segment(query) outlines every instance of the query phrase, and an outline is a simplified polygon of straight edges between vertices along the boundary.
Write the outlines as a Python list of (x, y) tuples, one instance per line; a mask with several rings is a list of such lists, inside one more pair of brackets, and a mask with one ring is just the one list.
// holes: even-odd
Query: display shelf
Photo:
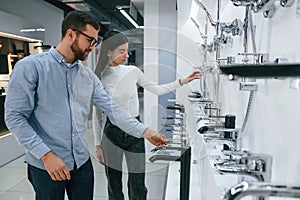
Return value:
[(253, 77), (257, 78), (278, 77), (300, 77), (300, 63), (286, 64), (281, 64), (270, 63), (266, 64), (233, 64), (223, 65), (219, 66), (220, 71), (224, 74), (231, 75), (233, 75), (241, 77)]

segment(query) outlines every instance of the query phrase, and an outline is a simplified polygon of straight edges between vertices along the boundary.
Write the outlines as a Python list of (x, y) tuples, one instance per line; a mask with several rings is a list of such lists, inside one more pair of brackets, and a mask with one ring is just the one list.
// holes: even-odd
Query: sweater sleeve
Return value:
[(159, 85), (155, 83), (148, 80), (148, 79), (142, 71), (138, 68), (136, 68), (136, 70), (138, 74), (139, 79), (138, 80), (138, 84), (144, 88), (144, 89), (148, 90), (154, 94), (158, 95), (162, 95), (173, 91), (180, 87), (181, 86), (179, 82), (179, 80), (177, 80), (173, 82), (168, 83)]

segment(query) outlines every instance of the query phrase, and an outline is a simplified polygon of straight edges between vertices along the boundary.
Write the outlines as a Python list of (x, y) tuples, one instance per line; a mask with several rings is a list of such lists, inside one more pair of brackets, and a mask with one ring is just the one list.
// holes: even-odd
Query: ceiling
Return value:
[(125, 31), (136, 28), (120, 13), (116, 6), (122, 6), (123, 9), (133, 17), (139, 26), (143, 26), (143, 14), (144, 0), (43, 0), (45, 1), (63, 10), (64, 10), (65, 14), (72, 10), (79, 10), (87, 12), (93, 16), (97, 19), (101, 26), (101, 30), (98, 35), (102, 36), (108, 30), (112, 30), (112, 29), (120, 31)]

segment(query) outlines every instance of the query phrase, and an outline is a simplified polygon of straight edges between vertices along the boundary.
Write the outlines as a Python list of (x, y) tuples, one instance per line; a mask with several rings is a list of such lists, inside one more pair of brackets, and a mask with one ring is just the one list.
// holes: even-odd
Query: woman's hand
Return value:
[(102, 149), (100, 145), (97, 145), (96, 148), (96, 158), (98, 159), (99, 163), (104, 164), (104, 155)]
[(202, 75), (203, 74), (199, 71), (195, 71), (193, 72), (188, 76), (185, 78), (181, 80), (180, 79), (180, 84), (183, 85), (188, 83), (196, 79), (200, 79), (200, 78)]

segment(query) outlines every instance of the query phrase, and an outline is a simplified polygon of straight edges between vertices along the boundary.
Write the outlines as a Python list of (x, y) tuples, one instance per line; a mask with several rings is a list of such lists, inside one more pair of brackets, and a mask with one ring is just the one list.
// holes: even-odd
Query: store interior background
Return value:
[[(143, 7), (144, 26), (143, 33), (143, 57), (139, 50), (136, 55), (137, 65), (143, 68), (144, 72), (150, 79), (159, 83), (165, 83), (187, 75), (204, 62), (203, 58), (204, 52), (200, 45), (204, 42), (190, 17), (194, 16), (203, 31), (206, 18), (204, 11), (198, 7), (194, 8), (194, 0), (143, 0)], [(297, 147), (300, 140), (300, 125), (298, 121), (300, 117), (300, 91), (290, 87), (291, 78), (267, 78), (257, 79), (258, 89), (255, 93), (250, 115), (243, 138), (243, 149), (259, 153), (266, 153), (272, 155), (273, 160), (271, 181), (286, 184), (300, 185), (299, 176), (300, 160), (297, 155), (299, 151)], [(192, 176), (194, 194), (199, 192), (202, 200), (218, 199), (220, 191), (220, 187), (236, 184), (237, 180), (235, 176), (216, 176), (208, 163), (209, 149), (206, 148), (200, 135), (197, 131), (197, 114), (195, 106), (189, 103), (187, 96), (191, 91), (200, 91), (200, 81), (196, 81), (172, 93), (158, 97), (144, 90), (143, 108), (144, 122), (155, 130), (161, 130), (161, 118), (167, 114), (165, 107), (171, 103), (167, 99), (175, 99), (186, 106), (188, 122), (187, 127), (193, 149), (193, 162), (192, 166), (195, 170)], [(38, 0), (9, 0), (1, 2), (0, 13), (0, 32), (4, 32), (42, 40), (45, 44), (56, 45), (60, 40), (60, 24), (64, 14), (62, 10), (44, 1)], [(276, 4), (276, 12), (272, 18), (264, 18), (261, 12), (253, 14), (257, 52), (269, 54), (269, 62), (273, 62), (277, 58), (287, 58), (290, 63), (300, 63), (300, 41), (298, 37), (300, 29), (300, 18), (297, 13), (298, 0), (290, 7), (282, 7)], [(236, 127), (241, 128), (248, 103), (249, 91), (241, 91), (239, 87), (240, 79), (230, 81), (226, 75), (220, 75), (220, 89), (215, 92), (215, 74), (209, 73), (205, 75), (210, 96), (214, 101), (218, 95), (221, 115), (230, 114), (236, 115)], [(24, 151), (12, 137), (2, 137), (0, 141), (1, 165), (5, 164), (12, 158), (16, 158)], [(230, 22), (236, 19), (245, 19), (245, 7), (235, 7), (230, 0), (222, 0), (220, 22)], [(237, 64), (242, 62), (242, 57), (236, 54), (243, 52), (243, 35), (231, 37), (232, 41), (222, 45), (220, 51), (220, 57), (235, 56)], [(42, 33), (22, 34), (19, 30), (25, 26), (42, 26), (47, 30)], [(217, 7), (217, 0), (202, 0), (214, 19), (216, 19)], [(211, 52), (208, 56), (207, 65), (216, 67), (215, 54)], [(96, 56), (93, 52), (86, 63), (88, 67), (94, 67)], [(208, 42), (212, 41), (214, 33), (214, 28), (208, 25)], [(249, 52), (251, 52), (251, 38), (249, 38)], [(149, 151), (153, 146), (146, 144)]]

